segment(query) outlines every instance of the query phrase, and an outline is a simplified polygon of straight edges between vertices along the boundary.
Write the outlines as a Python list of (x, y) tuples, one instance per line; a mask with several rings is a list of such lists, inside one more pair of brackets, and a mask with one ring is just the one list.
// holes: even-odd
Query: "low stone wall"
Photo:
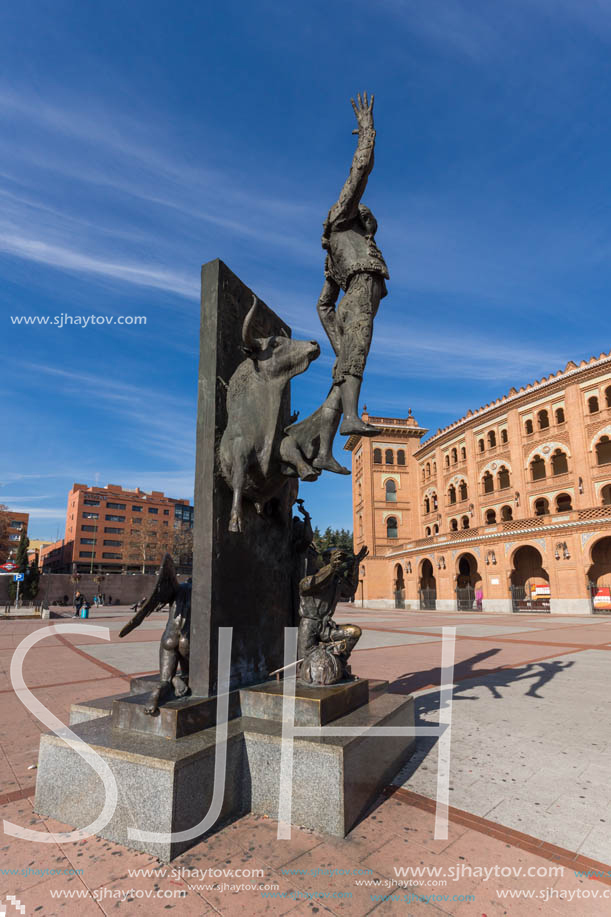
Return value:
[[(149, 596), (155, 587), (157, 579), (156, 574), (109, 574), (104, 576), (102, 585), (98, 587), (91, 575), (82, 574), (77, 587), (91, 603), (99, 588), (105, 594), (107, 605), (112, 598), (112, 604), (133, 605), (136, 601)], [(43, 574), (40, 578), (40, 586), (36, 601), (52, 604), (55, 600), (60, 600), (66, 595), (71, 603), (75, 586), (70, 580), (70, 574)], [(0, 606), (8, 602), (8, 588), (12, 578), (8, 576), (0, 576)], [(178, 579), (183, 583), (189, 577), (181, 574)]]

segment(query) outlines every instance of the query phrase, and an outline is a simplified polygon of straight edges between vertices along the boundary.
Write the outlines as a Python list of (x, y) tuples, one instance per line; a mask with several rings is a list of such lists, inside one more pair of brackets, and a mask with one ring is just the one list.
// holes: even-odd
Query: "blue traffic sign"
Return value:
[(16, 582), (20, 582), (24, 580), (24, 574), (22, 573), (18, 573), (14, 574), (14, 581)]

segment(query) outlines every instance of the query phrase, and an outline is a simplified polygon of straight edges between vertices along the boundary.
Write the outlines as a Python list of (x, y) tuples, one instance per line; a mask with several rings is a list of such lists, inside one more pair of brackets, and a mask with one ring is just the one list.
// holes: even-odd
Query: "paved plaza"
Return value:
[[(151, 914), (236, 915), (241, 913), (375, 915), (611, 914), (611, 804), (607, 785), (611, 764), (606, 696), (611, 692), (611, 619), (372, 610), (343, 606), (335, 618), (359, 624), (365, 632), (351, 663), (358, 675), (390, 681), (392, 693), (416, 696), (417, 725), (432, 725), (438, 720), (442, 627), (456, 628), (448, 838), (434, 839), (438, 738), (420, 737), (416, 754), (386, 789), (365, 819), (343, 841), (293, 827), (291, 841), (278, 840), (276, 821), (248, 815), (221, 829), (165, 868), (154, 859), (96, 838), (74, 844), (35, 844), (3, 835), (0, 845), (0, 901), (13, 894), (25, 908), (25, 914)], [(39, 700), (67, 724), (71, 704), (127, 691), (130, 676), (154, 672), (165, 614), (156, 615), (121, 642), (117, 634), (130, 609), (98, 609), (80, 634), (52, 633), (30, 651), (24, 665), (25, 682)], [(9, 668), (14, 650), (25, 636), (55, 622), (0, 620), (0, 691), (2, 695), (0, 797), (3, 819), (46, 833), (68, 828), (33, 812), (38, 742), (43, 725), (20, 704), (11, 687)], [(109, 628), (109, 642), (86, 630), (96, 623)], [(519, 890), (533, 897), (510, 897)]]

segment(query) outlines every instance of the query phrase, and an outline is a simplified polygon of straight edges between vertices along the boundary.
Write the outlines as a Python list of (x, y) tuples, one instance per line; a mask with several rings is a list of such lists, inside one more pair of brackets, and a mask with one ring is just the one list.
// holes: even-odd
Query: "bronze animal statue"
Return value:
[(266, 503), (278, 494), (286, 484), (286, 476), (296, 476), (305, 481), (315, 480), (319, 474), (304, 457), (295, 440), (282, 429), (281, 416), (290, 379), (306, 370), (312, 361), (320, 355), (320, 348), (316, 341), (293, 340), (285, 334), (257, 337), (252, 330), (259, 301), (253, 295), (253, 304), (245, 318), (242, 330), (243, 350), (247, 356), (232, 375), (227, 386), (226, 400), (228, 420), (220, 442), (219, 457), (223, 477), (234, 493), (228, 531), (241, 533), (243, 526), (242, 502), (245, 497), (254, 503), (258, 513), (262, 513)]

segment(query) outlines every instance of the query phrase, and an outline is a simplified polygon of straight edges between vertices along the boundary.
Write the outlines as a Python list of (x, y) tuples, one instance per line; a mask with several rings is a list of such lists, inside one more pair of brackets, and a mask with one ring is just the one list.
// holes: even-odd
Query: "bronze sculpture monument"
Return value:
[[(361, 201), (374, 160), (373, 98), (364, 94), (352, 102), (358, 125), (358, 142), (347, 181), (324, 223), (325, 279), (317, 310), (336, 357), (330, 391), (311, 415), (299, 423), (291, 405), (291, 378), (306, 371), (321, 351), (317, 342), (292, 340), (290, 327), (218, 258), (202, 265), (194, 513), (193, 583), (179, 583), (171, 558), (165, 556), (154, 592), (119, 633), (122, 638), (167, 603), (170, 608), (159, 651), (160, 673), (157, 682), (146, 676), (132, 678), (129, 692), (77, 705), (71, 733), (95, 749), (106, 770), (95, 768), (74, 742), (59, 734), (41, 736), (34, 811), (170, 862), (220, 822), (253, 812), (344, 838), (414, 750), (414, 698), (388, 693), (388, 684), (350, 675), (349, 658), (361, 634), (359, 626), (334, 621), (337, 604), (354, 597), (365, 547), (357, 554), (335, 550), (323, 564), (313, 546), (311, 518), (298, 498), (300, 481), (314, 480), (324, 471), (349, 474), (332, 456), (334, 434), (370, 436), (378, 431), (358, 416), (358, 401), (377, 308), (386, 291), (387, 268), (375, 241), (376, 221)], [(297, 733), (293, 744), (291, 729), (313, 728), (324, 734)], [(110, 776), (120, 791), (112, 798)], [(269, 678), (284, 671), (284, 680)]]
[[(387, 267), (375, 240), (377, 225), (374, 215), (361, 202), (374, 162), (375, 132), (373, 118), (374, 95), (358, 94), (351, 102), (357, 121), (358, 141), (347, 180), (323, 224), (322, 246), (326, 252), (324, 285), (317, 304), (318, 314), (335, 354), (331, 389), (321, 406), (302, 422), (287, 413), (291, 378), (306, 371), (321, 352), (317, 341), (293, 340), (285, 326), (271, 331), (258, 299), (253, 293), (250, 308), (242, 321), (239, 348), (243, 357), (227, 380), (223, 380), (226, 419), (214, 461), (233, 496), (227, 527), (230, 534), (243, 535), (245, 531), (244, 500), (249, 502), (260, 517), (281, 522), (297, 498), (298, 480), (313, 481), (325, 470), (342, 474), (351, 473), (332, 456), (333, 441), (342, 416), (340, 435), (374, 435), (378, 430), (358, 416), (358, 401), (378, 306), (386, 291)], [(332, 684), (349, 676), (347, 660), (360, 635), (359, 628), (341, 630), (331, 618), (339, 600), (353, 597), (358, 581), (359, 558), (335, 554), (330, 564), (309, 578), (294, 577), (304, 555), (304, 545), (294, 538), (294, 533), (286, 532), (292, 575), (292, 620), (299, 603), (299, 658), (307, 657), (301, 665), (301, 678), (313, 684)], [(162, 642), (160, 687), (153, 694), (146, 713), (156, 713), (163, 698), (168, 696), (173, 682), (178, 685), (177, 696), (187, 693), (188, 655), (180, 656), (176, 618), (171, 614)], [(161, 593), (179, 597), (178, 581), (165, 560), (156, 591), (138, 614), (120, 633), (123, 637), (159, 604)], [(183, 645), (188, 648), (188, 619), (182, 619)], [(178, 664), (185, 677), (175, 674)]]

